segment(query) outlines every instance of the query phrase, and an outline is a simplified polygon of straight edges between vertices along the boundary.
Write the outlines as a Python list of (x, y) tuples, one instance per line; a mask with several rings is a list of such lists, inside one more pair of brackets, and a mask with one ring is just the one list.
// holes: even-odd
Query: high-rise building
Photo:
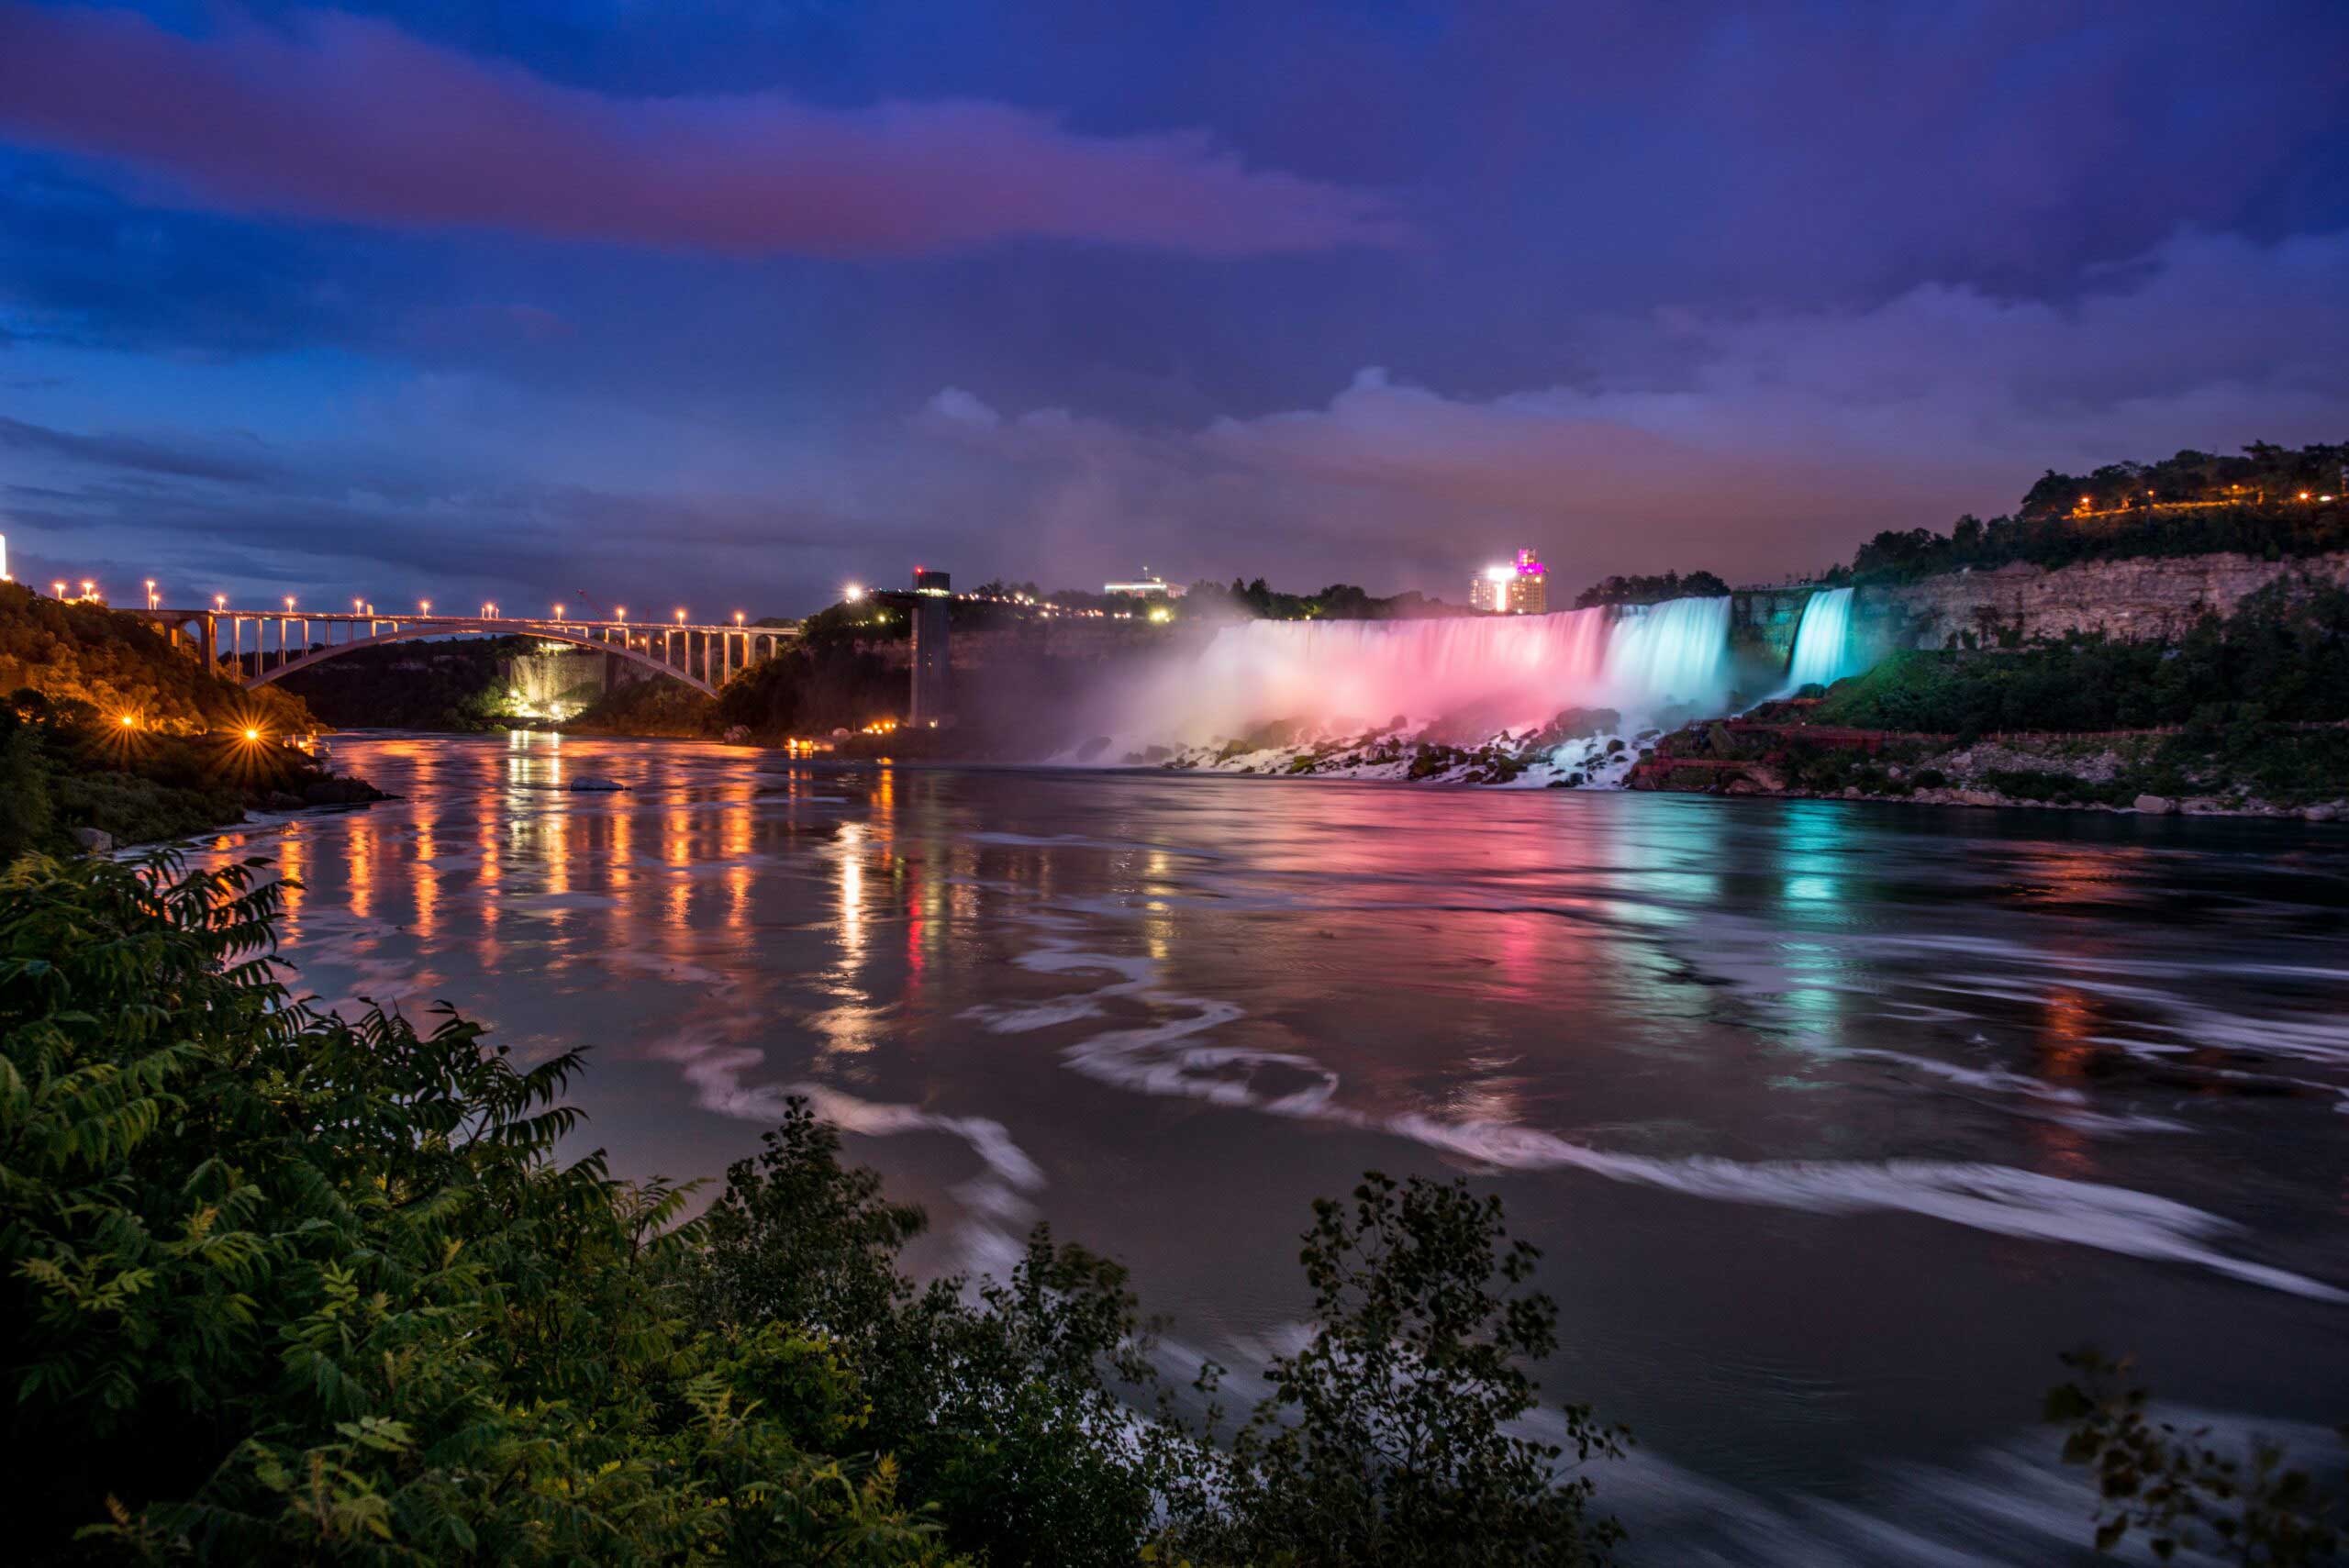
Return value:
[(1472, 609), (1496, 613), (1546, 614), (1545, 569), (1531, 549), (1520, 549), (1512, 562), (1488, 567), (1471, 579), (1470, 602)]

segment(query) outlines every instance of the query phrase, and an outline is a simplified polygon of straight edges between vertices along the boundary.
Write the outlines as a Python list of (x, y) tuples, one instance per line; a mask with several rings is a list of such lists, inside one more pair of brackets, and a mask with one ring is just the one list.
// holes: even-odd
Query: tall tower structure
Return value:
[(952, 675), (949, 634), (950, 573), (917, 568), (914, 573), (911, 615), (911, 691), (908, 723), (917, 728), (934, 728), (945, 722), (951, 715)]

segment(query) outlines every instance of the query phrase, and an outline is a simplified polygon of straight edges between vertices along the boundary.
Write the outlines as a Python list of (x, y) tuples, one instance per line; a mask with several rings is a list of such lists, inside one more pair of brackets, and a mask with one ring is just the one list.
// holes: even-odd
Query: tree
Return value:
[(1313, 1340), (1298, 1353), (1277, 1360), (1266, 1375), (1273, 1386), (1205, 1487), (1176, 1495), (1172, 1539), (1207, 1560), (1298, 1564), (1576, 1564), (1606, 1562), (1622, 1531), (1611, 1519), (1590, 1518), (1591, 1477), (1561, 1468), (1568, 1448), (1576, 1464), (1621, 1455), (1626, 1432), (1599, 1423), (1586, 1406), (1565, 1407), (1561, 1443), (1520, 1437), (1506, 1429), (1537, 1405), (1537, 1388), (1524, 1367), (1555, 1349), (1557, 1311), (1549, 1296), (1526, 1290), (1537, 1250), (1506, 1236), (1497, 1198), (1475, 1196), (1464, 1182), (1396, 1181), (1374, 1171), (1354, 1191), (1351, 1205), (1319, 1200), (1301, 1256), (1315, 1297)]

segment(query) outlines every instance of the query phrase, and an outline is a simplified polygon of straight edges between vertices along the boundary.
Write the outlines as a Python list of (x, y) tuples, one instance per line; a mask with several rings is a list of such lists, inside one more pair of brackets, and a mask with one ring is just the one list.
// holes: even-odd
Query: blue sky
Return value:
[(714, 613), (798, 613), (914, 562), (1074, 586), (1136, 571), (1458, 593), (1471, 567), (1520, 543), (1540, 547), (1563, 582), (1670, 567), (1770, 577), (1840, 559), (1867, 532), (2007, 509), (2040, 470), (2247, 442), (2349, 439), (2349, 9), (2336, 5), (804, 5), (60, 7), (0, 0), (0, 517), (19, 577), (161, 578), (180, 597), (671, 601)]

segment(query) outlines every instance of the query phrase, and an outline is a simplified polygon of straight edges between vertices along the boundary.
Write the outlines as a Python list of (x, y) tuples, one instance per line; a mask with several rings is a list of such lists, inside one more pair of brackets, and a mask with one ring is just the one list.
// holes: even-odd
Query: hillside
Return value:
[(269, 688), (247, 693), (236, 681), (200, 663), (146, 622), (96, 605), (58, 602), (15, 584), (0, 584), (0, 865), (28, 851), (65, 854), (85, 842), (131, 843), (179, 837), (238, 821), (250, 810), (351, 803), (382, 797), (363, 782), (336, 776), (284, 740), (314, 730), (317, 723), (298, 698)]

